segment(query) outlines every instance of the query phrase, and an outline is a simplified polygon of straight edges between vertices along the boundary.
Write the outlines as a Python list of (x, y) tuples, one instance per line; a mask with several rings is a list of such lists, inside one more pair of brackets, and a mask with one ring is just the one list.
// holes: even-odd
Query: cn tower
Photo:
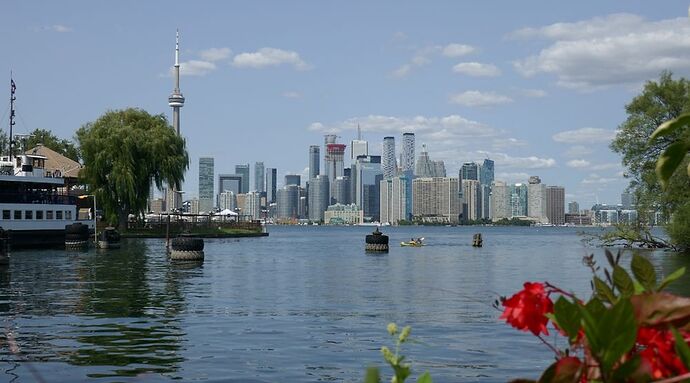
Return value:
[(172, 123), (173, 127), (178, 135), (180, 135), (180, 108), (184, 106), (185, 99), (180, 90), (180, 75), (179, 52), (179, 29), (176, 33), (175, 60), (174, 68), (175, 82), (175, 87), (172, 93), (169, 97), (169, 106), (173, 108), (173, 118)]

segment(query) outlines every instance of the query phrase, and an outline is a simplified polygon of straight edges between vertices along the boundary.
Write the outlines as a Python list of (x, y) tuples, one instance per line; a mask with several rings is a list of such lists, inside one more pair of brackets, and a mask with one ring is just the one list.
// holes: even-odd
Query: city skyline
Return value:
[[(286, 174), (298, 174), (308, 180), (306, 148), (321, 144), (324, 134), (336, 134), (349, 155), (350, 144), (360, 136), (369, 143), (368, 154), (380, 156), (383, 137), (396, 136), (396, 153), (402, 153), (402, 132), (415, 132), (417, 153), (425, 143), (431, 159), (444, 162), (448, 176), (457, 175), (462, 163), (495, 160), (497, 181), (526, 182), (530, 175), (538, 175), (549, 185), (563, 185), (566, 201), (578, 201), (583, 208), (598, 202), (617, 203), (627, 184), (619, 158), (606, 147), (626, 116), (624, 106), (639, 93), (644, 81), (657, 79), (663, 69), (682, 77), (690, 74), (688, 5), (679, 1), (607, 3), (591, 1), (562, 4), (536, 0), (527, 4), (498, 3), (371, 3), (328, 4), (310, 3), (298, 13), (289, 4), (230, 4), (210, 2), (204, 8), (181, 2), (169, 7), (132, 1), (98, 5), (83, 1), (65, 5), (41, 1), (10, 3), (8, 19), (0, 27), (7, 37), (0, 46), (9, 55), (0, 66), (8, 76), (11, 69), (18, 87), (17, 134), (45, 128), (62, 138), (72, 138), (77, 129), (111, 109), (138, 107), (173, 120), (167, 98), (175, 87), (173, 73), (175, 31), (180, 29), (180, 86), (185, 98), (180, 134), (186, 139), (191, 161), (182, 189), (186, 199), (198, 196), (199, 158), (207, 156), (215, 158), (215, 174), (231, 174), (235, 165), (263, 162), (267, 168), (278, 169), (278, 181)], [(6, 132), (4, 117), (0, 128)]]

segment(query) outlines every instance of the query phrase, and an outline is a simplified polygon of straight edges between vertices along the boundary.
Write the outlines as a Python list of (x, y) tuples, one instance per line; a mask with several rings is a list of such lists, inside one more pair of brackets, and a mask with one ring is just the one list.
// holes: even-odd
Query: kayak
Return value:
[(406, 246), (415, 247), (419, 247), (423, 246), (423, 243), (419, 242), (411, 241), (407, 241), (409, 242), (401, 242), (401, 244), (400, 245), (404, 247)]

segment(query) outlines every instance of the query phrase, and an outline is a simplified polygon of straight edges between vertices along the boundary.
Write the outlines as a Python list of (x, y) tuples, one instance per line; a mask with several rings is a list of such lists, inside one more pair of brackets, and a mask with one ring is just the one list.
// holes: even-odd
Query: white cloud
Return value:
[(556, 161), (552, 158), (542, 158), (535, 156), (517, 157), (504, 153), (493, 153), (482, 151), (477, 152), (483, 155), (484, 158), (491, 158), (499, 165), (504, 168), (538, 169), (545, 168), (550, 168), (556, 166)]
[(442, 54), (447, 57), (458, 57), (462, 56), (467, 55), (474, 52), (475, 48), (469, 45), (455, 43), (451, 43), (442, 48)]
[(586, 184), (590, 185), (597, 184), (608, 184), (622, 181), (624, 179), (617, 177), (603, 177), (595, 173), (592, 173), (586, 178), (581, 181), (582, 184)]
[(33, 29), (37, 32), (45, 32), (43, 31), (52, 32), (63, 33), (72, 32), (73, 30), (71, 27), (59, 24), (55, 24), (53, 25), (43, 26)]
[(492, 92), (466, 91), (465, 92), (451, 96), (450, 101), (452, 103), (470, 107), (477, 107), (490, 106), (504, 104), (514, 102), (510, 97)]
[(658, 76), (661, 71), (670, 70), (679, 73), (688, 73), (690, 66), (690, 24), (686, 18), (669, 19), (657, 21), (648, 21), (636, 15), (626, 14), (616, 14), (572, 23), (558, 23), (540, 28), (526, 28), (513, 33), (511, 37), (524, 38), (538, 37), (553, 40), (552, 44), (534, 55), (514, 62), (514, 67), (526, 77), (541, 73), (554, 74), (557, 78), (557, 83), (564, 87), (586, 90), (591, 90), (620, 84), (635, 85)]
[(543, 90), (537, 89), (525, 89), (521, 92), (525, 97), (536, 98), (541, 98), (547, 96), (547, 92)]
[(529, 178), (529, 174), (524, 172), (497, 172), (494, 179), (503, 181), (509, 184), (520, 183), (526, 183)]
[(586, 168), (590, 166), (592, 164), (588, 161), (583, 159), (574, 159), (576, 160), (571, 160), (566, 163), (567, 167), (578, 168)]
[(581, 157), (586, 156), (594, 152), (591, 148), (581, 145), (575, 145), (566, 150), (564, 154), (565, 156), (570, 158), (577, 157)]
[(287, 91), (282, 94), (283, 96), (283, 97), (291, 99), (297, 99), (301, 98), (301, 94), (299, 92), (293, 91)]
[[(216, 70), (216, 65), (212, 62), (196, 60), (192, 60), (180, 63), (180, 76), (203, 76), (215, 70)], [(171, 68), (171, 75), (173, 72), (175, 68)]]
[(617, 131), (598, 128), (592, 128), (588, 127), (575, 130), (566, 131), (560, 132), (552, 136), (552, 139), (557, 142), (576, 144), (585, 144), (608, 143), (615, 137)]
[(400, 67), (392, 72), (391, 75), (394, 77), (403, 78), (401, 77), (406, 77), (411, 72), (412, 68), (413, 67), (409, 64), (405, 64)]
[(242, 53), (235, 56), (233, 60), (233, 65), (240, 68), (260, 68), (272, 66), (287, 65), (292, 65), (295, 69), (302, 70), (310, 69), (310, 65), (303, 60), (297, 52), (278, 49), (276, 48), (267, 47), (259, 49), (257, 52), (246, 53)]
[(223, 47), (225, 48), (211, 48), (201, 51), (199, 55), (205, 61), (217, 61), (226, 59), (231, 56), (231, 52), (230, 48)]
[(463, 74), (470, 76), (479, 77), (494, 77), (498, 76), (502, 73), (499, 68), (492, 64), (487, 64), (475, 62), (464, 62), (456, 64), (453, 68), (453, 72)]

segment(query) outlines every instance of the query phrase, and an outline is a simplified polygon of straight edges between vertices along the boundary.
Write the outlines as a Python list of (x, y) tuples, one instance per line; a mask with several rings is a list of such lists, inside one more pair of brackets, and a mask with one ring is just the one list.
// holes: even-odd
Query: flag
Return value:
[(16, 87), (15, 83), (12, 78), (11, 81), (11, 93), (14, 94), (16, 89)]

